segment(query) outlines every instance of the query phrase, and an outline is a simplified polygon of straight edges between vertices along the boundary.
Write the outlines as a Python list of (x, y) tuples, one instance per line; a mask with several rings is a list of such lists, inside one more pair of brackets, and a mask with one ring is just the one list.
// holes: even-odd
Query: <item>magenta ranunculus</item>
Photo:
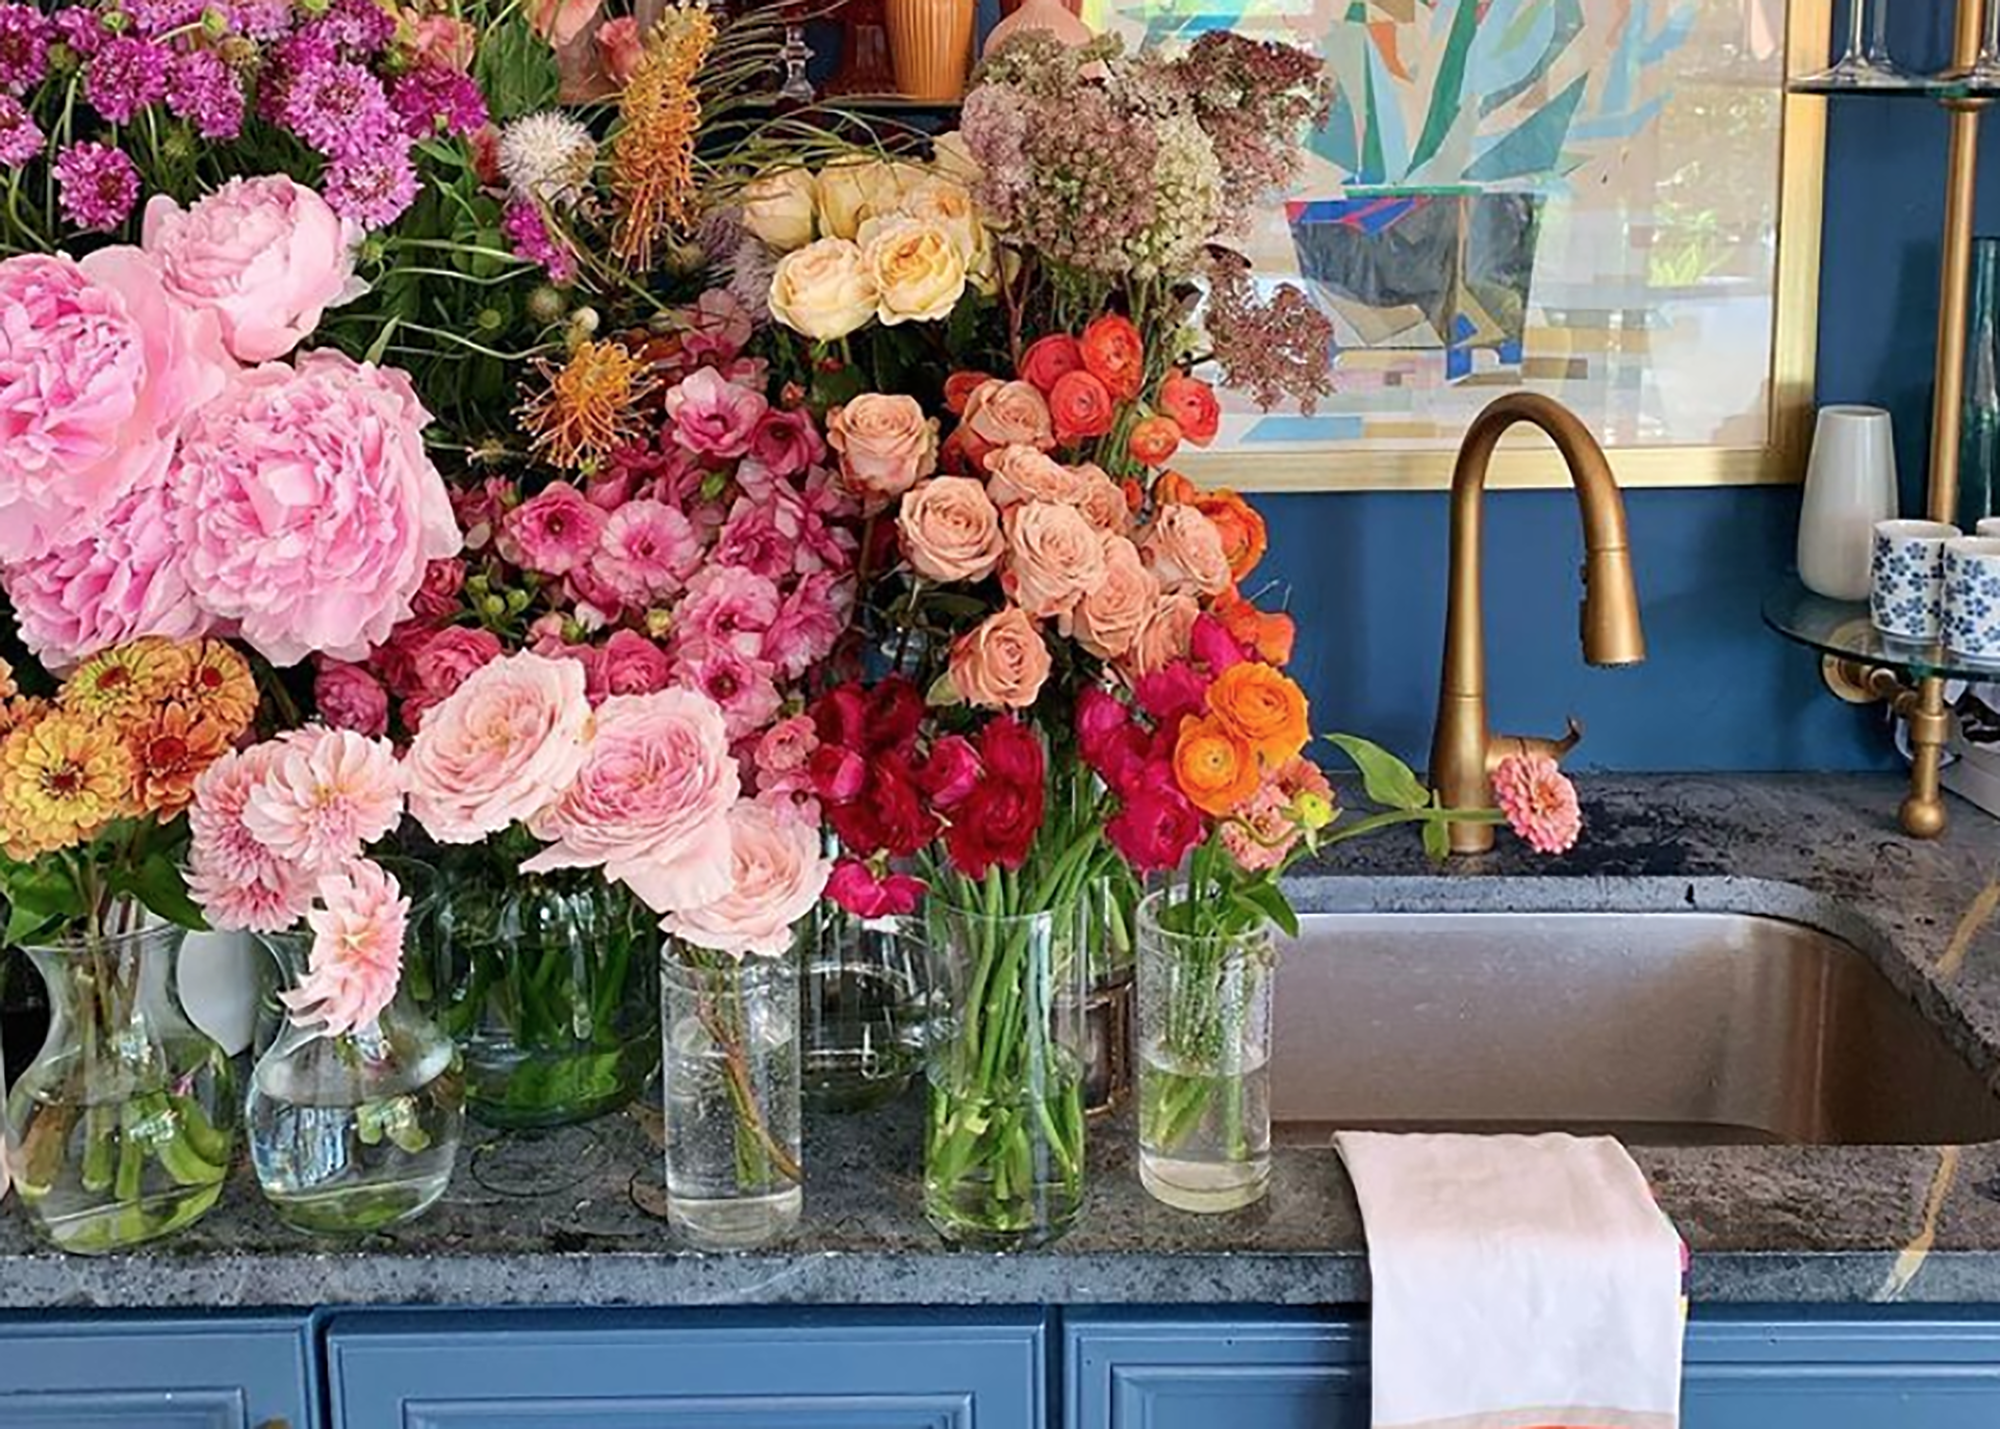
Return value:
[(213, 621), (194, 598), (181, 572), (170, 489), (163, 479), (120, 498), (88, 534), (52, 547), (38, 557), (5, 567), (4, 583), (12, 602), (23, 641), (47, 666), (60, 671), (105, 648), (150, 635), (182, 639), (206, 633)]
[(142, 246), (159, 264), (168, 295), (187, 306), (217, 315), (226, 347), (239, 361), (254, 364), (286, 355), (315, 330), (325, 309), (353, 299), (364, 289), (354, 275), (354, 252), (361, 230), (342, 220), (319, 194), (280, 173), (251, 178), (235, 177), (185, 211), (167, 195), (156, 195), (146, 204)]
[(135, 247), (110, 247), (77, 262), (60, 255), (23, 255), (0, 262), (0, 561), (25, 560), (91, 534), (95, 522), (125, 495), (159, 481), (169, 465), (183, 419), (221, 390), (231, 370), (215, 318), (179, 307), (167, 298), (157, 265)]
[(476, 671), (500, 657), (503, 652), (502, 641), (490, 631), (480, 628), (454, 626), (441, 629), (427, 639), (417, 652), (417, 671), (426, 705), (434, 704), (450, 696)]
[(381, 738), (387, 734), (389, 714), (388, 692), (381, 682), (364, 666), (336, 661), (323, 661), (317, 670), (314, 688), (314, 703), (320, 716), (330, 728), (353, 731), (372, 738)]
[(607, 520), (605, 512), (569, 482), (556, 482), (506, 514), (499, 527), (497, 549), (505, 560), (540, 574), (559, 576), (592, 559)]
[(785, 599), (764, 637), (763, 656), (788, 678), (797, 678), (832, 652), (849, 623), (855, 601), (854, 580), (825, 572), (805, 577)]
[(774, 484), (767, 495), (758, 499), (745, 495), (736, 501), (714, 547), (713, 560), (719, 564), (741, 568), (778, 582), (792, 574), (806, 550), (801, 538), (808, 515), (796, 494)]
[(905, 916), (914, 911), (927, 886), (921, 880), (906, 874), (879, 874), (866, 863), (856, 859), (844, 859), (833, 869), (825, 891), (827, 897), (847, 911), (863, 918)]
[(460, 605), (460, 596), (467, 572), (464, 560), (457, 557), (434, 559), (427, 565), (422, 584), (413, 601), (413, 613), (418, 619), (428, 621), (443, 621), (457, 613)]
[(714, 644), (683, 652), (674, 671), (677, 684), (705, 693), (721, 708), (731, 743), (751, 735), (769, 723), (784, 703), (775, 683), (773, 668), (759, 660), (750, 659), (728, 644)]
[(1106, 836), (1112, 845), (1134, 870), (1142, 874), (1174, 869), (1191, 848), (1200, 843), (1206, 831), (1200, 813), (1169, 781), (1128, 790), (1123, 809), (1106, 824)]
[(665, 408), (673, 423), (673, 439), (678, 445), (699, 455), (726, 458), (742, 457), (749, 449), (756, 429), (769, 406), (763, 396), (750, 388), (734, 384), (713, 368), (698, 369), (665, 394)]
[(425, 450), (421, 434), (430, 419), (404, 373), (316, 350), (290, 366), (272, 363), (241, 373), (221, 396), (190, 419), (174, 469), (184, 569), (197, 598), (218, 617), (238, 623), (242, 637), (278, 666), (291, 665), (314, 652), (359, 661), (409, 615), (430, 561), (458, 553), (461, 539), (444, 483)]

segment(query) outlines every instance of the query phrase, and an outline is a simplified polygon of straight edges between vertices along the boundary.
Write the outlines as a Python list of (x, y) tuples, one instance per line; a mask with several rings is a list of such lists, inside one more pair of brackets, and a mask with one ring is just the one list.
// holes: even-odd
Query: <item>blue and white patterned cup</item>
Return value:
[(2000, 537), (1970, 537), (1949, 541), (1945, 548), (1944, 643), (1953, 654), (1980, 661), (2000, 661)]
[(1946, 523), (1918, 520), (1894, 520), (1877, 523), (1873, 529), (1870, 600), (1872, 623), (1886, 636), (1912, 642), (1936, 641), (1942, 632), (1945, 542), (1961, 537), (1957, 528)]

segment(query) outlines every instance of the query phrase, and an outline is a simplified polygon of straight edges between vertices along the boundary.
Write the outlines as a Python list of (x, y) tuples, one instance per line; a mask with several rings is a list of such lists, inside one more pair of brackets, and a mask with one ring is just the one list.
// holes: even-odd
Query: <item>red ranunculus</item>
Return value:
[(1076, 713), (1076, 727), (1080, 752), (1085, 762), (1102, 774), (1101, 766), (1116, 736), (1131, 723), (1131, 714), (1125, 703), (1100, 687), (1087, 687), (1079, 696)]
[(1135, 871), (1143, 874), (1174, 869), (1205, 834), (1199, 810), (1168, 780), (1135, 789), (1125, 796), (1122, 810), (1107, 823), (1106, 834), (1112, 845)]
[(1067, 334), (1050, 334), (1039, 339), (1029, 346), (1019, 364), (1019, 375), (1046, 395), (1053, 391), (1057, 381), (1066, 374), (1084, 368), (1083, 356), (1078, 341)]
[(1218, 675), (1249, 657), (1239, 642), (1222, 623), (1206, 612), (1196, 617), (1190, 632), (1190, 652), (1193, 660)]
[(913, 912), (926, 887), (921, 880), (907, 874), (879, 873), (869, 864), (858, 859), (844, 859), (834, 867), (824, 892), (836, 904), (859, 917), (870, 918), (902, 916)]
[(1085, 368), (1099, 379), (1116, 399), (1127, 402), (1137, 396), (1143, 383), (1145, 362), (1142, 337), (1135, 325), (1123, 315), (1113, 313), (1100, 316), (1086, 327), (1080, 343), (1081, 358)]
[(1109, 789), (1122, 799), (1129, 796), (1134, 790), (1158, 783), (1172, 784), (1171, 762), (1160, 749), (1157, 735), (1150, 734), (1136, 723), (1129, 723), (1110, 737), (1101, 753), (1101, 760), (1094, 768)]
[(944, 401), (948, 412), (955, 416), (964, 414), (967, 399), (973, 391), (986, 382), (993, 380), (991, 374), (980, 372), (961, 371), (952, 373), (946, 380), (943, 391)]
[(981, 732), (979, 747), (981, 757), (989, 777), (1022, 788), (1042, 789), (1046, 775), (1046, 759), (1042, 742), (1031, 728), (1012, 715), (992, 720)]
[(1178, 448), (1182, 432), (1172, 417), (1156, 415), (1143, 419), (1132, 428), (1128, 441), (1128, 451), (1132, 459), (1144, 466), (1155, 467), (1164, 465)]
[(830, 803), (844, 803), (858, 796), (866, 782), (867, 764), (858, 753), (834, 744), (821, 743), (809, 757), (808, 770), (816, 796)]
[(1139, 706), (1159, 727), (1177, 731), (1180, 720), (1187, 715), (1199, 715), (1205, 711), (1209, 679), (1185, 660), (1176, 660), (1154, 672), (1141, 676), (1136, 683), (1134, 694)]
[(1041, 784), (1019, 785), (989, 777), (974, 790), (945, 834), (946, 847), (955, 867), (964, 875), (975, 880), (983, 878), (991, 866), (1017, 870), (1025, 860), (1043, 821), (1044, 791)]
[(913, 682), (901, 676), (891, 676), (875, 686), (869, 696), (864, 732), (865, 746), (870, 752), (891, 751), (908, 753), (923, 719), (925, 708), (924, 697)]
[(854, 751), (865, 749), (868, 697), (860, 682), (849, 681), (824, 694), (812, 705), (811, 714), (820, 743)]
[(1110, 392), (1101, 380), (1089, 372), (1080, 370), (1063, 375), (1048, 394), (1055, 433), (1060, 442), (1070, 443), (1104, 435), (1111, 430), (1115, 420), (1115, 405)]
[(1219, 431), (1220, 409), (1213, 388), (1205, 381), (1173, 371), (1163, 380), (1157, 405), (1178, 424), (1182, 437), (1193, 445), (1206, 447)]
[(886, 753), (871, 761), (869, 778), (859, 801), (870, 805), (882, 833), (880, 846), (894, 857), (909, 857), (938, 835), (939, 819), (926, 808), (906, 757), (899, 753)]
[(969, 796), (983, 772), (982, 761), (971, 742), (961, 735), (942, 736), (934, 742), (928, 756), (916, 773), (917, 785), (938, 809), (949, 809)]

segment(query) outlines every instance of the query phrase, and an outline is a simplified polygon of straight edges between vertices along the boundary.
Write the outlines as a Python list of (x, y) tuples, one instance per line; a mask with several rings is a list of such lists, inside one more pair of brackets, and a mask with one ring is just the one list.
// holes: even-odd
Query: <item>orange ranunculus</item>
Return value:
[(1181, 430), (1170, 416), (1152, 416), (1144, 419), (1135, 425), (1129, 437), (1128, 450), (1134, 460), (1145, 466), (1159, 466), (1171, 458), (1180, 443)]
[(1176, 369), (1170, 372), (1162, 382), (1158, 402), (1159, 407), (1177, 422), (1185, 439), (1193, 445), (1206, 447), (1219, 432), (1220, 408), (1212, 386), (1205, 381), (1188, 376)]
[(1128, 512), (1136, 515), (1143, 507), (1146, 496), (1145, 488), (1135, 478), (1127, 477), (1119, 483)]
[(1200, 495), (1199, 489), (1181, 472), (1169, 470), (1161, 474), (1153, 483), (1151, 494), (1157, 506), (1162, 507), (1178, 504), (1192, 504)]
[(994, 380), (989, 373), (971, 371), (957, 371), (947, 377), (943, 391), (944, 401), (948, 412), (956, 416), (963, 415), (970, 394), (987, 382)]
[(1252, 747), (1267, 763), (1275, 767), (1300, 754), (1309, 738), (1307, 700), (1297, 685), (1276, 668), (1258, 661), (1243, 661), (1222, 672), (1208, 689), (1208, 707), (1224, 727)]
[(1145, 363), (1142, 337), (1135, 325), (1123, 315), (1112, 313), (1098, 317), (1087, 326), (1080, 340), (1081, 357), (1085, 369), (1099, 379), (1114, 398), (1121, 402), (1137, 398), (1143, 384)]
[(1173, 757), (1174, 778), (1182, 793), (1198, 808), (1214, 816), (1225, 816), (1256, 794), (1262, 783), (1256, 751), (1215, 716), (1186, 716), (1178, 734)]
[(1091, 372), (1080, 370), (1065, 374), (1057, 380), (1048, 398), (1055, 434), (1059, 441), (1067, 443), (1105, 435), (1112, 429), (1115, 417), (1115, 404), (1104, 383)]
[(1258, 565), (1267, 550), (1267, 528), (1262, 516), (1235, 491), (1228, 489), (1196, 493), (1192, 504), (1212, 521), (1219, 532), (1232, 576), (1240, 581)]
[(1295, 623), (1290, 616), (1281, 612), (1264, 612), (1233, 589), (1216, 598), (1210, 612), (1237, 642), (1265, 663), (1280, 667), (1288, 664), (1292, 656), (1296, 633)]

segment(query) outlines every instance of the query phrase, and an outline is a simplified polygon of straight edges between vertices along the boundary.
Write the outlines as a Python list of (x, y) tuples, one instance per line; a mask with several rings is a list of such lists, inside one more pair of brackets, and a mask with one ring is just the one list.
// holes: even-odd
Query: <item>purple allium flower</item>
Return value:
[(397, 219), (410, 205), (417, 195), (418, 181), (408, 150), (385, 137), (354, 155), (333, 162), (328, 169), (323, 189), (327, 202), (339, 214), (369, 229), (380, 228)]
[(390, 94), (391, 103), (411, 137), (421, 139), (440, 132), (454, 136), (472, 132), (488, 122), (489, 115), (485, 99), (478, 86), (468, 75), (442, 66), (424, 63), (395, 80)]
[(121, 226), (136, 202), (140, 185), (138, 173), (129, 157), (120, 149), (98, 142), (80, 142), (62, 150), (54, 162), (54, 174), (58, 184), (60, 207), (66, 220), (78, 228), (109, 232)]
[(369, 159), (389, 134), (401, 132), (402, 124), (391, 108), (380, 81), (364, 67), (353, 62), (317, 60), (306, 65), (289, 77), (280, 122), (331, 160)]
[[(79, 55), (87, 57), (95, 54), (108, 36), (100, 17), (94, 9), (78, 6), (59, 10), (53, 17), (55, 38)], [(24, 7), (8, 6), (9, 9)]]
[(552, 281), (565, 286), (574, 280), (577, 271), (574, 251), (551, 233), (539, 208), (532, 201), (516, 198), (509, 202), (503, 214), (502, 229), (517, 256), (542, 266)]
[(276, 40), (290, 30), (294, 17), (292, 0), (239, 0), (226, 9), (230, 26), (235, 33), (260, 42)]
[(166, 101), (173, 114), (194, 124), (201, 137), (213, 140), (232, 140), (240, 135), (245, 116), (246, 102), (242, 80), (218, 55), (205, 49), (175, 54), (170, 61)]
[(49, 47), (52, 36), (50, 24), (33, 5), (8, 3), (0, 5), (0, 90), (19, 95), (38, 85), (46, 73)]
[(162, 99), (166, 92), (167, 52), (153, 41), (129, 35), (116, 35), (107, 40), (90, 60), (85, 80), (85, 98), (100, 115), (114, 124), (125, 124), (146, 108)]
[(0, 94), (0, 164), (15, 168), (22, 166), (42, 152), (46, 142), (45, 137), (24, 105), (15, 96)]

